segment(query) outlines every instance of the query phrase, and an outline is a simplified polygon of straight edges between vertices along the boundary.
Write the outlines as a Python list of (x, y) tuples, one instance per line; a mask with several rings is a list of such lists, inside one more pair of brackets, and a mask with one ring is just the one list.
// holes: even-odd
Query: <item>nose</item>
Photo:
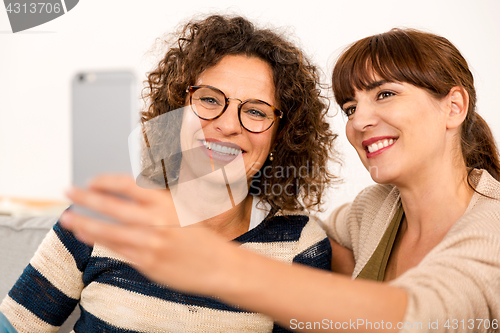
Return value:
[(368, 102), (363, 101), (359, 101), (356, 106), (356, 109), (351, 119), (351, 126), (357, 131), (363, 132), (371, 128), (377, 124), (378, 120), (374, 109), (372, 105)]
[(226, 136), (236, 135), (237, 134), (241, 134), (242, 130), (241, 123), (240, 125), (238, 114), (238, 108), (240, 101), (233, 98), (229, 98), (229, 103), (224, 113), (218, 118), (212, 121), (217, 131)]

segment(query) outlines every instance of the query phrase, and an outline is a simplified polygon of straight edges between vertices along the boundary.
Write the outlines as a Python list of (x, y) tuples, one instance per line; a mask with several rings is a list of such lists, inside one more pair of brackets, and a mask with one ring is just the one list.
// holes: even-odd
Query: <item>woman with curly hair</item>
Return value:
[[(123, 176), (106, 176), (95, 179), (91, 186), (92, 201), (101, 207), (101, 212), (134, 225), (146, 223), (163, 232), (173, 231), (162, 222), (164, 217), (175, 215), (182, 226), (193, 224), (209, 227), (222, 240), (236, 242), (241, 247), (290, 264), (297, 263), (328, 270), (331, 264), (331, 247), (325, 233), (303, 210), (320, 204), (323, 188), (335, 178), (325, 170), (334, 136), (326, 121), (327, 101), (321, 96), (317, 70), (299, 49), (271, 30), (259, 29), (242, 17), (216, 16), (188, 23), (174, 36), (164, 57), (148, 76), (145, 97), (149, 107), (142, 113), (142, 132), (144, 140), (143, 168), (137, 180), (144, 187), (163, 185), (169, 190), (139, 188), (133, 179)], [(217, 299), (185, 293), (151, 282), (134, 268), (134, 263), (98, 244), (86, 245), (57, 223), (41, 245), (31, 262), (1, 305), (0, 309), (20, 332), (55, 332), (77, 304), (81, 310), (81, 316), (74, 326), (74, 332), (284, 332), (270, 317), (226, 304)], [(101, 189), (111, 183), (121, 188), (104, 192), (126, 191), (127, 201), (114, 197), (111, 203)], [(175, 255), (178, 249), (169, 249), (164, 255)], [(137, 206), (143, 208), (141, 215), (132, 213)], [(74, 190), (76, 195), (86, 191)], [(157, 247), (169, 244), (150, 244)]]

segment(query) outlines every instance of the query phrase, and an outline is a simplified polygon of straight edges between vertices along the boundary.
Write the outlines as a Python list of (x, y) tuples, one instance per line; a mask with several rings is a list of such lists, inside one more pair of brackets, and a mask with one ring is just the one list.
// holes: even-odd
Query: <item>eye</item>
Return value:
[(266, 118), (269, 116), (265, 113), (257, 109), (248, 109), (244, 111), (246, 114), (254, 118)]
[(377, 100), (380, 100), (385, 99), (394, 95), (395, 95), (395, 93), (391, 91), (381, 91), (377, 96)]
[(351, 117), (355, 112), (356, 110), (356, 106), (354, 105), (349, 105), (351, 106), (343, 107), (343, 110), (347, 117)]
[(203, 103), (209, 105), (220, 105), (219, 100), (213, 97), (201, 97), (200, 100)]

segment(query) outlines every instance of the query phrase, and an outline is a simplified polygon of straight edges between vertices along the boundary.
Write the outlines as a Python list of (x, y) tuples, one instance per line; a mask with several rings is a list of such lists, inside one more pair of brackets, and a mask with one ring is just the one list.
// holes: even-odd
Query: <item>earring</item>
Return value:
[(272, 151), (269, 155), (269, 160), (272, 161), (274, 160), (274, 157)]

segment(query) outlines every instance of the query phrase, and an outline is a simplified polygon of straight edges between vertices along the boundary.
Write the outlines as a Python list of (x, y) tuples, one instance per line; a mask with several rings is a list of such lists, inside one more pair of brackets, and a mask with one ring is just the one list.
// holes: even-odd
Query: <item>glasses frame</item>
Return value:
[[(251, 133), (262, 133), (266, 131), (273, 126), (277, 118), (281, 119), (285, 113), (268, 103), (264, 101), (257, 99), (248, 99), (244, 101), (240, 99), (232, 97), (227, 97), (224, 92), (217, 88), (211, 86), (205, 85), (201, 85), (199, 86), (188, 86), (185, 92), (189, 93), (189, 100), (191, 109), (200, 119), (207, 120), (214, 120), (220, 117), (227, 109), (229, 105), (229, 99), (237, 100), (241, 103), (238, 104), (238, 118), (241, 126), (246, 130)], [(273, 111), (275, 116), (271, 124), (265, 129), (261, 131), (252, 131), (245, 127), (242, 122), (241, 117), (241, 109), (242, 105), (248, 102), (259, 102), (268, 105)], [(192, 97), (195, 91), (201, 88), (209, 88), (221, 93), (225, 100), (225, 104), (224, 107), (220, 113), (214, 117), (210, 118), (201, 117), (193, 108)]]

